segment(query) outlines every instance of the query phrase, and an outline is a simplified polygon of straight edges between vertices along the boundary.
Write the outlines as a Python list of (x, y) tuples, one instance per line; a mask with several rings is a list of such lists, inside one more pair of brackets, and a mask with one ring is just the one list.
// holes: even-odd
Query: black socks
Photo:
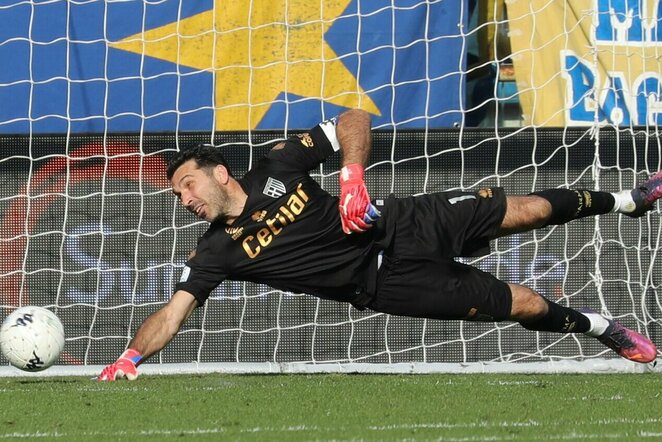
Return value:
[(585, 333), (590, 329), (591, 325), (590, 321), (586, 316), (579, 312), (570, 308), (564, 307), (545, 299), (548, 305), (548, 311), (546, 315), (540, 319), (529, 322), (519, 322), (523, 327), (530, 330), (539, 331), (557, 332), (562, 333)]
[(543, 191), (531, 193), (548, 200), (552, 207), (552, 215), (545, 225), (557, 225), (566, 223), (572, 220), (590, 216), (609, 213), (613, 209), (615, 202), (615, 198), (611, 193), (598, 191), (559, 189), (549, 189)]

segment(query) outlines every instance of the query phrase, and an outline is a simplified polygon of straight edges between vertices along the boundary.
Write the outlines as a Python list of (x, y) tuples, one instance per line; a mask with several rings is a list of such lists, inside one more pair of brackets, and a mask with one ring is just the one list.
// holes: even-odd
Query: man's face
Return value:
[(180, 200), (183, 206), (197, 216), (209, 222), (212, 222), (218, 219), (222, 219), (227, 216), (228, 203), (229, 199), (225, 189), (214, 172), (214, 169), (210, 168), (203, 169), (198, 167), (197, 163), (192, 159), (181, 165), (174, 173), (171, 182), (173, 192)]

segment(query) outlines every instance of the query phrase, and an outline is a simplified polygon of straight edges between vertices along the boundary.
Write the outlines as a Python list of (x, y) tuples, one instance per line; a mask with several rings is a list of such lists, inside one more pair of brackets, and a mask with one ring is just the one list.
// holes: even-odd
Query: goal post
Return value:
[[(502, 186), (512, 195), (549, 188), (629, 189), (662, 167), (661, 122), (660, 2), (558, 1), (326, 0), (164, 1), (0, 2), (0, 56), (8, 61), (0, 69), (0, 300), (4, 314), (19, 306), (33, 304), (50, 308), (63, 320), (67, 341), (59, 363), (44, 374), (93, 374), (122, 353), (144, 318), (168, 302), (187, 256), (208, 225), (183, 209), (172, 194), (164, 174), (168, 158), (185, 147), (204, 142), (221, 147), (236, 175), (242, 176), (274, 143), (354, 106), (372, 114), (374, 145), (365, 179), (372, 198)], [(660, 369), (623, 361), (591, 337), (532, 332), (512, 323), (478, 323), (401, 318), (242, 281), (226, 281), (195, 311), (171, 344), (140, 367), (144, 373), (240, 372), (283, 373), (322, 372), (636, 372)], [(526, 284), (550, 299), (567, 306), (593, 308), (662, 343), (662, 301), (660, 297), (660, 212), (659, 208), (637, 220), (610, 214), (496, 240), (491, 255), (465, 261), (506, 281)], [(324, 189), (338, 195), (338, 155), (311, 172)], [(19, 375), (0, 357), (0, 375)]]
[[(122, 351), (144, 318), (168, 300), (188, 253), (207, 226), (179, 207), (164, 178), (165, 160), (181, 146), (210, 140), (203, 133), (127, 135), (4, 136), (0, 142), (3, 152), (12, 152), (0, 165), (4, 183), (1, 237), (7, 256), (0, 266), (3, 306), (34, 304), (52, 307), (66, 325), (67, 345), (60, 365), (92, 371)], [(384, 372), (471, 371), (643, 371), (616, 357), (593, 339), (581, 336), (531, 332), (511, 323), (472, 323), (404, 318), (357, 310), (348, 305), (243, 282), (227, 281), (217, 288), (203, 308), (197, 309), (171, 344), (145, 364), (157, 372), (225, 371), (284, 372), (371, 371)], [(492, 129), (440, 130), (374, 131), (374, 147), (366, 182), (373, 197), (410, 195), (447, 189), (467, 189), (502, 186), (520, 195), (542, 187), (575, 187), (615, 189), (634, 186), (645, 174), (636, 165), (659, 161), (657, 151), (636, 148), (657, 141), (656, 133), (601, 130), (598, 143), (582, 129), (503, 129), (497, 138)], [(657, 292), (660, 264), (655, 258), (661, 231), (657, 212), (638, 220), (623, 220), (617, 215), (606, 215), (495, 241), (493, 253), (470, 263), (505, 280), (525, 283), (556, 302), (576, 307), (587, 306), (603, 312), (657, 340), (659, 336), (660, 303)], [(253, 149), (246, 148), (248, 133), (217, 133), (214, 138), (239, 176), (246, 172), (253, 160), (266, 152), (278, 132), (252, 132)], [(312, 175), (332, 193), (337, 192), (338, 158), (332, 158)], [(407, 146), (406, 155), (394, 158), (393, 146)], [(32, 145), (33, 157), (19, 155)]]

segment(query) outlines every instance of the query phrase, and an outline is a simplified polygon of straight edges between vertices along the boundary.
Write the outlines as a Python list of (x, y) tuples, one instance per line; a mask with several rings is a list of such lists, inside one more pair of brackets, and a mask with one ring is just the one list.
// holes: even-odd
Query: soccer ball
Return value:
[(49, 310), (41, 307), (33, 306), (25, 306), (17, 309), (7, 316), (0, 329), (0, 349), (4, 357), (14, 366), (25, 371), (34, 372), (43, 370), (54, 364), (64, 347), (65, 340), (63, 325), (57, 316)]

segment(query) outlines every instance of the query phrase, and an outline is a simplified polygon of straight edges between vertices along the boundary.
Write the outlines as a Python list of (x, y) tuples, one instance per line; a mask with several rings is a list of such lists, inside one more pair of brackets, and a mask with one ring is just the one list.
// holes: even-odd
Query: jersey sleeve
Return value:
[(212, 291), (227, 278), (227, 274), (223, 270), (216, 267), (205, 265), (205, 262), (210, 262), (209, 258), (206, 257), (204, 251), (198, 250), (195, 256), (188, 260), (183, 269), (179, 280), (175, 287), (175, 291), (179, 290), (183, 290), (193, 295), (198, 302), (198, 306), (202, 306), (208, 298)]
[(340, 150), (340, 145), (336, 135), (336, 117), (325, 121), (304, 133), (295, 135), (287, 139), (282, 147), (277, 147), (271, 150), (266, 156), (267, 158), (285, 163), (298, 169), (306, 172), (312, 169), (324, 161), (327, 157)]

